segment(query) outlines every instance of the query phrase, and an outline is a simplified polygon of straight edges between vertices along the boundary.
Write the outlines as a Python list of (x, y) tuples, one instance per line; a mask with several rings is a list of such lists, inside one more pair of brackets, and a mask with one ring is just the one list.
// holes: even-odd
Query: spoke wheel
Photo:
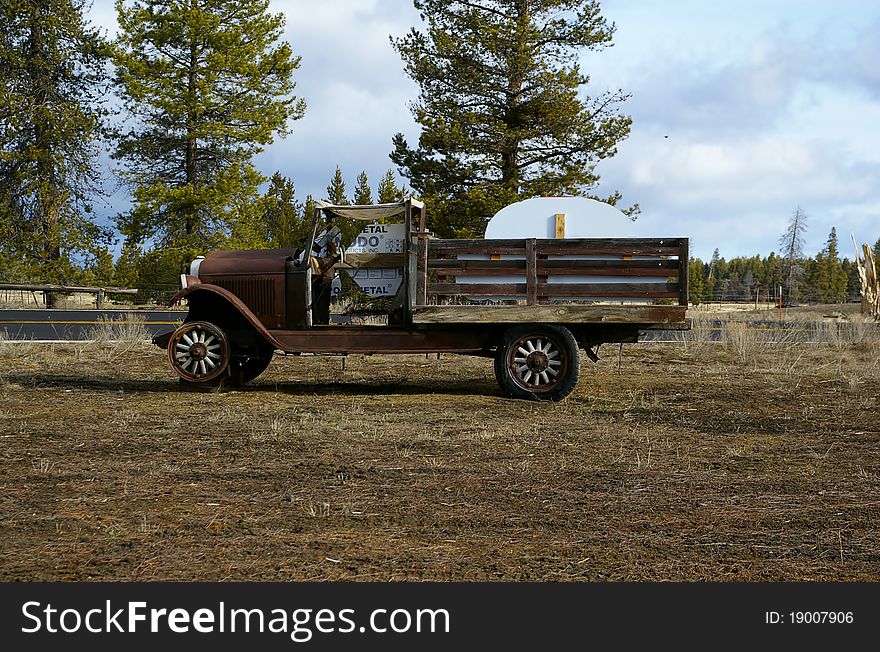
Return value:
[(574, 389), (579, 376), (579, 357), (577, 344), (571, 333), (565, 328), (553, 326), (532, 326), (511, 329), (504, 334), (499, 344), (495, 362), (496, 377), (502, 389), (514, 397), (538, 400), (559, 401)]
[(168, 360), (173, 371), (184, 381), (195, 383), (208, 383), (221, 377), (227, 370), (230, 359), (230, 348), (228, 340), (220, 328), (208, 322), (195, 321), (184, 324), (173, 333), (168, 343)]

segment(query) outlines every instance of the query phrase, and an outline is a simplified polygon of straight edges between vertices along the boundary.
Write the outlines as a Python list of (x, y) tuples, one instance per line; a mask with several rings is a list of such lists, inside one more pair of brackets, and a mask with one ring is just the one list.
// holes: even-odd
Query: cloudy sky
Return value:
[[(880, 3), (858, 0), (668, 0), (662, 3), (633, 0), (608, 0), (602, 3), (604, 16), (618, 26), (613, 48), (582, 56), (583, 69), (593, 77), (586, 93), (622, 88), (633, 95), (623, 109), (633, 117), (632, 135), (620, 146), (618, 156), (599, 165), (603, 195), (620, 189), (626, 203), (639, 202), (645, 224), (662, 234), (691, 236), (693, 254), (707, 259), (717, 246), (725, 257), (773, 251), (790, 215), (799, 204), (810, 218), (806, 249), (811, 254), (822, 247), (832, 226), (837, 226), (843, 254), (850, 251), (849, 234), (873, 243), (880, 234)], [(271, 146), (257, 159), (259, 169), (270, 174), (277, 169), (295, 180), (299, 196), (321, 195), (338, 163), (352, 189), (357, 172), (365, 170), (374, 185), (390, 165), (391, 136), (400, 130), (414, 143), (419, 135), (407, 105), (418, 93), (389, 42), (389, 35), (401, 35), (420, 20), (409, 0), (272, 0), (272, 7), (287, 17), (286, 38), (303, 60), (297, 75), (297, 93), (309, 103), (305, 118), (294, 123), (291, 135)], [(111, 33), (116, 29), (113, 2), (95, 0), (92, 19)], [(125, 196), (117, 193), (112, 206), (124, 206)]]

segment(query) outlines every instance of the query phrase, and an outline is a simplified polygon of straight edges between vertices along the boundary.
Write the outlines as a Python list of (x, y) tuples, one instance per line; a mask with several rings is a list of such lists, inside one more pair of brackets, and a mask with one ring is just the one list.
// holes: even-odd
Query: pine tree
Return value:
[(823, 303), (841, 303), (846, 300), (847, 276), (842, 267), (838, 251), (838, 241), (835, 227), (832, 227), (822, 257), (822, 268), (821, 275), (822, 283), (819, 294), (819, 301)]
[(303, 218), (302, 208), (296, 200), (295, 187), (292, 180), (283, 176), (280, 172), (276, 171), (271, 178), (269, 187), (261, 200), (260, 210), (262, 223), (266, 225), (267, 240), (272, 248), (297, 248), (307, 236), (311, 223)]
[(337, 205), (349, 205), (349, 201), (346, 195), (346, 191), (344, 179), (340, 167), (337, 165), (334, 175), (326, 189), (328, 201), (332, 204)]
[(798, 301), (798, 280), (804, 271), (798, 262), (803, 256), (804, 233), (807, 227), (807, 217), (799, 205), (790, 218), (786, 231), (780, 239), (784, 261), (783, 272), (788, 295), (789, 301)]
[(288, 122), (303, 116), (304, 103), (291, 94), (295, 85), (291, 77), (300, 63), (288, 44), (280, 40), (284, 22), (282, 14), (269, 14), (269, 0), (116, 0), (120, 31), (114, 50), (117, 85), (129, 117), (120, 130), (115, 156), (120, 162), (120, 174), (133, 188), (134, 207), (119, 218), (119, 230), (136, 242), (153, 240), (164, 246), (200, 249), (217, 244), (231, 230), (238, 215), (252, 209), (258, 197), (258, 184), (264, 179), (252, 165), (252, 157), (277, 136), (286, 134)]
[(369, 205), (373, 204), (373, 199), (366, 172), (362, 171), (357, 178), (357, 184), (354, 193), (354, 203), (357, 205)]
[(705, 271), (705, 266), (701, 259), (691, 259), (689, 262), (689, 292), (690, 302), (694, 305), (698, 305), (702, 302), (705, 289), (705, 281), (704, 277)]
[(231, 236), (224, 246), (237, 249), (282, 248), (294, 248), (301, 246), (301, 242), (307, 234), (310, 223), (306, 224), (299, 204), (296, 200), (294, 182), (276, 171), (270, 179), (269, 185), (264, 195), (247, 210), (243, 210), (233, 225)]
[(77, 273), (71, 258), (88, 266), (103, 260), (112, 237), (109, 231), (96, 225), (90, 216), (93, 199), (101, 194), (101, 176), (97, 161), (105, 111), (102, 104), (107, 84), (104, 69), (106, 54), (102, 39), (83, 17), (88, 7), (86, 0), (0, 0), (0, 68), (3, 78), (0, 94), (0, 258), (4, 276), (14, 274), (32, 281), (64, 282)]
[[(617, 143), (629, 134), (631, 119), (616, 112), (628, 95), (621, 91), (605, 93), (591, 99), (582, 94), (589, 80), (578, 64), (580, 55), (610, 45), (615, 28), (602, 18), (598, 2), (581, 0), (414, 0), (427, 27), (423, 33), (415, 29), (393, 43), (405, 63), (406, 71), (420, 86), (419, 100), (413, 104), (413, 115), (422, 128), (418, 148), (411, 148), (401, 133), (394, 136), (392, 158), (415, 191), (429, 204), (434, 228), (444, 235), (482, 235), (486, 218), (511, 201), (538, 195), (590, 195), (598, 185), (597, 163), (616, 154)], [(620, 196), (616, 193), (607, 200), (614, 204)]]
[(402, 200), (406, 193), (404, 188), (396, 186), (393, 170), (389, 169), (382, 178), (379, 183), (377, 190), (378, 201), (380, 204), (387, 203), (394, 203)]

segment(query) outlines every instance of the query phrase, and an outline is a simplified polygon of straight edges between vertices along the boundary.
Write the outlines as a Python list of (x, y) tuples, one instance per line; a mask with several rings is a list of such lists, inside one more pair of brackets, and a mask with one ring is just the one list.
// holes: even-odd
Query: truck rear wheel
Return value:
[(545, 325), (525, 325), (512, 328), (504, 332), (498, 345), (494, 363), (496, 378), (502, 390), (509, 395), (516, 398), (554, 402), (562, 400), (572, 392), (578, 382), (580, 365), (578, 345), (571, 332), (564, 327)]
[(227, 371), (231, 356), (230, 344), (224, 332), (217, 326), (209, 322), (201, 321), (186, 322), (175, 330), (168, 341), (167, 350), (169, 363), (173, 371), (184, 381), (191, 383), (209, 383), (220, 380)]

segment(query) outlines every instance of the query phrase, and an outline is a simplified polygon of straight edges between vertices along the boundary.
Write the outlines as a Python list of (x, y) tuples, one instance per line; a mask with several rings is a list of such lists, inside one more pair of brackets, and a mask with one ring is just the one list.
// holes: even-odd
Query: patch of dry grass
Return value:
[(343, 372), (341, 357), (278, 357), (252, 387), (223, 393), (188, 391), (174, 380), (160, 350), (136, 347), (110, 361), (105, 347), (44, 346), (23, 357), (0, 345), (0, 449), (4, 491), (0, 493), (0, 573), (2, 579), (543, 580), (874, 580), (880, 570), (880, 474), (876, 356), (866, 343), (773, 346), (746, 341), (744, 358), (734, 344), (626, 346), (618, 367), (617, 353), (594, 364), (584, 360), (581, 384), (563, 404), (511, 401), (499, 395), (489, 361), (452, 356), (349, 356)]

